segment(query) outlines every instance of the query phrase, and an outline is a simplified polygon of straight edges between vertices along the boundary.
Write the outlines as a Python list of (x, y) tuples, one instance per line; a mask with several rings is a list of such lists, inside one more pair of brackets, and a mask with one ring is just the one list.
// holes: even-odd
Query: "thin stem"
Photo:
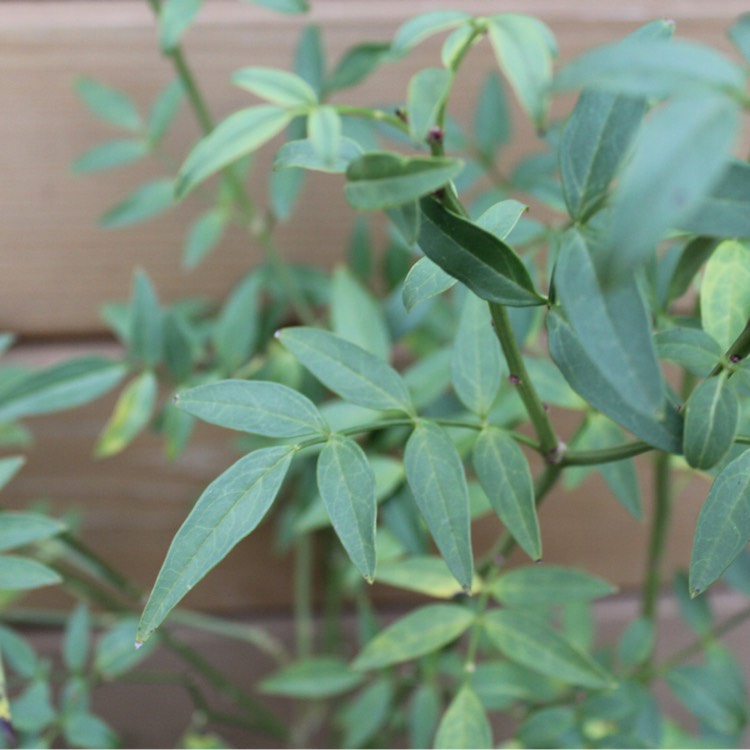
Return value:
[[(745, 327), (726, 352), (725, 357), (726, 362), (734, 363), (745, 358), (750, 352), (750, 320), (748, 320)], [(710, 374), (712, 377), (728, 367), (723, 363), (719, 363)]]
[(586, 451), (571, 451), (566, 453), (561, 462), (562, 467), (581, 465), (595, 465), (627, 459), (655, 449), (651, 445), (642, 441), (633, 441), (633, 442), (605, 449)]
[(409, 130), (407, 124), (395, 114), (359, 106), (338, 104), (333, 106), (339, 115), (350, 116), (373, 120), (379, 122), (385, 123), (394, 127), (403, 133), (408, 134)]
[(656, 617), (657, 604), (661, 586), (661, 578), (663, 561), (670, 520), (672, 502), (670, 480), (670, 455), (665, 452), (660, 452), (656, 455), (654, 467), (654, 508), (652, 517), (642, 605), (643, 616), (653, 621)]
[(545, 408), (535, 389), (526, 369), (522, 355), (514, 334), (506, 308), (500, 304), (489, 303), (496, 334), (502, 348), (511, 373), (511, 379), (517, 386), (521, 397), (539, 440), (540, 448), (548, 463), (558, 463), (563, 457), (560, 452), (561, 446)]
[(294, 614), (297, 658), (304, 659), (312, 654), (314, 633), (312, 599), (313, 569), (314, 558), (313, 554), (312, 541), (309, 535), (300, 535), (295, 542), (294, 551)]

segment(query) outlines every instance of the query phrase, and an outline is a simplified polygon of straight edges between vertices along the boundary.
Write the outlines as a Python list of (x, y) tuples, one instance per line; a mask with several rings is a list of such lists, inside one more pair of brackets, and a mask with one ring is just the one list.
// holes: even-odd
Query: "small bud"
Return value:
[(509, 382), (514, 385), (518, 385), (522, 382), (519, 376), (515, 374), (510, 374), (509, 378)]
[(729, 357), (730, 362), (735, 364), (739, 362), (741, 360), (741, 356), (737, 354), (734, 354)]
[(550, 410), (549, 404), (545, 403), (547, 402), (542, 402), (542, 406), (545, 412), (549, 412)]
[(429, 129), (427, 136), (428, 143), (442, 143), (444, 138), (444, 131), (439, 126), (434, 126)]

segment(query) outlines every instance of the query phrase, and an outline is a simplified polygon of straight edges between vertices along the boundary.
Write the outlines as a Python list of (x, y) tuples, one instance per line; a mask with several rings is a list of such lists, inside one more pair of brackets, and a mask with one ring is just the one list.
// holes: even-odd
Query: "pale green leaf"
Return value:
[(148, 656), (159, 643), (155, 640), (147, 644), (140, 643), (135, 649), (134, 644), (136, 637), (137, 622), (136, 618), (128, 616), (123, 618), (115, 625), (103, 634), (96, 645), (94, 663), (95, 669), (102, 677), (110, 679), (115, 678), (129, 671)]
[(729, 29), (728, 36), (746, 61), (750, 63), (750, 13), (743, 13)]
[(469, 685), (465, 683), (450, 704), (443, 716), (438, 727), (433, 747), (442, 749), (457, 748), (493, 748), (492, 737), (492, 731), (483, 706), (476, 694)]
[(341, 119), (333, 106), (321, 106), (314, 109), (310, 114), (307, 121), (308, 136), (316, 154), (322, 163), (330, 168), (334, 166), (339, 158), (341, 136)]
[(24, 464), (26, 460), (24, 456), (8, 456), (0, 459), (0, 489), (7, 485), (18, 472)]
[(190, 270), (194, 269), (205, 259), (221, 240), (227, 223), (227, 217), (224, 211), (217, 209), (210, 209), (199, 216), (191, 226), (186, 236), (182, 256), (182, 264), (185, 269)]
[(260, 691), (267, 694), (306, 699), (332, 697), (349, 691), (361, 683), (363, 679), (362, 675), (354, 671), (342, 660), (335, 657), (321, 656), (295, 662), (263, 679), (259, 685)]
[(82, 672), (86, 664), (89, 652), (91, 633), (91, 614), (86, 604), (79, 604), (70, 615), (66, 624), (62, 650), (64, 662), (68, 670), (74, 673)]
[(441, 49), (441, 62), (445, 68), (455, 73), (468, 49), (473, 45), (478, 43), (483, 36), (471, 25), (462, 25), (452, 31), (445, 40)]
[(607, 596), (615, 592), (616, 588), (603, 579), (578, 570), (550, 565), (526, 566), (509, 571), (498, 578), (488, 587), (494, 597), (506, 606), (513, 607), (529, 607), (542, 606), (573, 601), (586, 601)]
[(300, 139), (287, 142), (278, 150), (274, 159), (273, 169), (299, 168), (332, 173), (345, 173), (349, 164), (363, 154), (362, 148), (353, 140), (342, 135), (337, 142), (337, 149), (332, 158), (328, 160), (321, 159), (311, 139)]
[(443, 68), (424, 68), (413, 76), (409, 83), (407, 93), (407, 106), (409, 133), (414, 142), (421, 143), (426, 139), (430, 128), (437, 125), (439, 114), (445, 103), (451, 87), (453, 77), (451, 73)]
[(478, 97), (473, 118), (473, 130), (474, 138), (484, 160), (492, 162), (497, 149), (505, 144), (511, 139), (512, 129), (509, 107), (503, 85), (499, 75), (494, 70), (485, 79)]
[[(380, 563), (377, 570), (377, 582), (424, 594), (431, 597), (442, 599), (451, 599), (462, 593), (463, 589), (459, 585), (442, 558), (435, 556), (412, 556), (402, 559), (392, 560)], [(481, 582), (475, 574), (472, 586), (472, 592), (477, 591)]]
[(65, 716), (63, 725), (65, 736), (70, 746), (86, 748), (99, 748), (117, 745), (118, 738), (113, 729), (101, 718), (86, 711), (76, 711)]
[(513, 199), (498, 201), (489, 207), (476, 219), (475, 223), (501, 240), (506, 240), (525, 212), (529, 210), (527, 206)]
[(430, 259), (422, 256), (410, 269), (405, 279), (402, 289), (403, 303), (408, 311), (412, 310), (416, 305), (432, 298), (446, 291), (455, 285), (457, 280), (444, 271)]
[(262, 276), (255, 272), (251, 272), (235, 286), (219, 313), (211, 338), (222, 371), (230, 375), (246, 363), (257, 346), (259, 334), (259, 316), (263, 286)]
[(381, 42), (368, 42), (354, 46), (343, 54), (325, 83), (324, 91), (328, 93), (353, 86), (361, 82), (383, 62), (389, 60), (390, 50), (390, 44)]
[(461, 11), (447, 10), (437, 10), (418, 15), (401, 25), (395, 35), (391, 47), (394, 56), (402, 56), (410, 49), (428, 37), (455, 27), (471, 19), (469, 14)]
[(408, 710), (408, 717), (410, 746), (414, 748), (427, 748), (432, 746), (437, 726), (439, 722), (442, 705), (438, 684), (421, 681), (412, 695)]
[(27, 590), (62, 583), (63, 579), (59, 574), (46, 565), (33, 559), (12, 555), (0, 555), (0, 590), (13, 591)]
[(669, 361), (677, 362), (691, 372), (701, 377), (707, 376), (720, 360), (723, 353), (722, 348), (713, 337), (700, 329), (678, 327), (656, 332), (654, 339), (660, 357)]
[(172, 123), (185, 94), (184, 85), (180, 79), (176, 78), (162, 90), (156, 99), (150, 111), (146, 130), (148, 143), (155, 146), (163, 139)]
[(126, 227), (143, 222), (162, 214), (174, 205), (174, 182), (170, 179), (164, 178), (146, 183), (128, 195), (120, 202), (108, 210), (100, 217), (99, 222), (102, 227), (109, 229)]
[(351, 748), (358, 748), (367, 745), (390, 718), (393, 707), (394, 690), (391, 681), (385, 677), (373, 682), (359, 693), (354, 700), (344, 707), (340, 715), (340, 721), (345, 731), (341, 743), (342, 747)]
[(237, 543), (255, 529), (267, 512), (277, 495), (294, 454), (294, 447), (279, 446), (260, 449), (239, 460), (210, 484), (203, 493), (174, 538), (153, 588), (139, 623), (136, 642), (143, 643), (194, 585), (222, 560)]
[(143, 121), (133, 101), (125, 94), (91, 78), (81, 77), (75, 83), (76, 92), (92, 113), (109, 124), (139, 133), (143, 126)]
[(320, 25), (315, 24), (308, 24), (302, 30), (294, 54), (294, 72), (314, 89), (317, 99), (321, 95), (324, 86), (326, 62)]
[(286, 108), (299, 109), (306, 109), (313, 106), (317, 103), (317, 95), (311, 86), (299, 76), (291, 72), (265, 67), (248, 67), (236, 71), (232, 76), (232, 82), (237, 86), (275, 105)]
[(245, 2), (249, 2), (259, 6), (264, 7), (277, 12), (288, 14), (297, 14), (309, 11), (309, 5), (307, 0), (245, 0)]
[(40, 514), (11, 511), (3, 511), (0, 515), (0, 551), (16, 548), (32, 542), (48, 538), (57, 535), (65, 530), (65, 524), (59, 521)]
[(159, 35), (161, 49), (166, 52), (171, 52), (178, 46), (183, 35), (189, 29), (203, 4), (203, 0), (163, 0), (159, 7)]
[(630, 669), (645, 662), (653, 652), (655, 637), (655, 630), (653, 621), (648, 618), (641, 616), (631, 621), (622, 634), (617, 645), (617, 654), (620, 665), (625, 669)]
[(133, 163), (144, 157), (148, 152), (148, 147), (144, 141), (135, 139), (119, 139), (102, 143), (95, 146), (76, 159), (72, 166), (72, 171), (79, 173), (91, 173), (109, 169)]

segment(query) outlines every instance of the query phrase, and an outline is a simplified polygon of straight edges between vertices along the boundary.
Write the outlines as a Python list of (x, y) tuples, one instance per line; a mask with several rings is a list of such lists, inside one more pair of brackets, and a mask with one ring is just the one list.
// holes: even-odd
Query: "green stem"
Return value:
[(380, 110), (370, 109), (370, 108), (351, 105), (333, 105), (339, 115), (357, 117), (364, 119), (368, 119), (388, 124), (399, 130), (403, 133), (408, 134), (409, 130), (407, 124), (396, 115)]
[(642, 441), (634, 441), (622, 445), (598, 450), (584, 451), (571, 451), (566, 453), (561, 462), (562, 467), (581, 465), (595, 465), (627, 459), (655, 449), (651, 445)]
[(498, 303), (489, 303), (496, 334), (502, 348), (511, 373), (511, 379), (517, 386), (520, 395), (538, 437), (540, 449), (549, 464), (559, 463), (563, 458), (564, 445), (559, 441), (549, 418), (547, 411), (537, 393), (526, 369), (522, 355), (514, 334), (506, 308)]
[[(750, 354), (750, 320), (748, 320), (744, 329), (730, 347), (725, 354), (725, 361), (734, 364), (733, 360), (736, 361), (742, 360)], [(715, 376), (724, 369), (727, 369), (727, 365), (723, 363), (719, 363), (710, 374), (710, 376)]]
[(643, 595), (642, 612), (644, 616), (652, 621), (656, 619), (658, 598), (660, 593), (662, 569), (666, 543), (670, 520), (672, 502), (670, 480), (670, 455), (665, 452), (660, 452), (655, 456), (654, 471), (654, 506), (651, 526)]
[(311, 535), (300, 535), (294, 544), (294, 614), (297, 657), (301, 659), (309, 657), (313, 650), (313, 639), (314, 631), (312, 597), (313, 569), (314, 558)]

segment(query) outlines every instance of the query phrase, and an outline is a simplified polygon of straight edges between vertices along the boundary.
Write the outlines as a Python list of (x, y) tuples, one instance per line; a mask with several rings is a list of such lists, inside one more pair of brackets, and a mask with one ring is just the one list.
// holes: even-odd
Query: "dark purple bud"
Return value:
[(741, 359), (741, 356), (737, 354), (734, 354), (729, 357), (730, 362), (737, 364)]
[(427, 141), (431, 143), (442, 143), (444, 136), (444, 131), (439, 126), (434, 126), (429, 129), (427, 136)]
[(550, 410), (549, 404), (545, 403), (547, 402), (542, 402), (542, 406), (545, 412), (549, 412)]
[(514, 385), (516, 385), (520, 384), (521, 380), (519, 376), (515, 374), (510, 374), (509, 378), (509, 382)]

